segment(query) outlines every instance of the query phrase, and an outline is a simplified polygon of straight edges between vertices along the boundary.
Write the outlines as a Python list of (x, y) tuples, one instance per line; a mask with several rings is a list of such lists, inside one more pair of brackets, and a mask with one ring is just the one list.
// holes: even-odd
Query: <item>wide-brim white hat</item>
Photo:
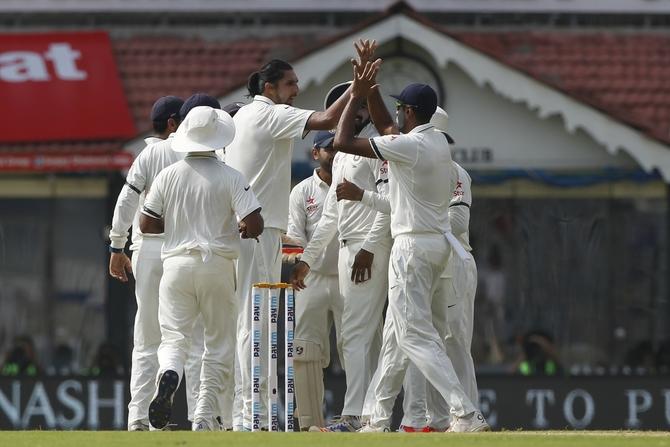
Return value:
[(187, 115), (177, 129), (172, 145), (172, 149), (177, 152), (198, 152), (213, 151), (222, 149), (233, 141), (235, 134), (235, 126), (232, 117), (225, 111), (206, 106), (199, 106), (193, 108)]
[(447, 131), (448, 123), (448, 115), (445, 110), (438, 106), (435, 112), (431, 118), (430, 123), (438, 129), (445, 132)]

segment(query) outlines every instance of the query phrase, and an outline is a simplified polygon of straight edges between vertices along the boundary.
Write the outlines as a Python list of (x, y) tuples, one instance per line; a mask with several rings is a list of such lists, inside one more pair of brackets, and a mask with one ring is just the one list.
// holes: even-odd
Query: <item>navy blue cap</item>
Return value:
[(313, 146), (317, 148), (326, 148), (332, 145), (335, 137), (335, 133), (328, 131), (319, 131), (315, 136)]
[(180, 109), (185, 102), (180, 98), (175, 96), (165, 96), (158, 99), (153, 105), (150, 116), (151, 121), (161, 122), (166, 121), (170, 118), (178, 117)]
[(239, 109), (245, 105), (245, 103), (239, 102), (236, 102), (228, 104), (221, 109), (226, 112), (232, 117), (239, 111)]
[(191, 109), (195, 107), (202, 106), (208, 106), (220, 110), (221, 108), (219, 101), (215, 98), (204, 93), (196, 93), (189, 97), (184, 103), (181, 108), (179, 112), (180, 119), (183, 120)]
[(437, 106), (437, 95), (433, 88), (426, 84), (412, 83), (405, 87), (399, 95), (389, 95), (398, 100), (401, 104), (414, 107), (425, 116), (430, 117), (435, 113)]

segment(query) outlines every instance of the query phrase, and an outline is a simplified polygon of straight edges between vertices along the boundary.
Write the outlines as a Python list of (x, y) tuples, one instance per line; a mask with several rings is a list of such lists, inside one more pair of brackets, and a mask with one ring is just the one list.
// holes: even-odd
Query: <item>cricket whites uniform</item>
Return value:
[[(297, 404), (297, 416), (302, 428), (323, 424), (322, 408), (324, 396), (323, 369), (327, 367), (330, 361), (330, 329), (334, 323), (338, 344), (338, 351), (341, 351), (340, 330), (343, 306), (343, 300), (339, 290), (338, 275), (338, 259), (339, 243), (337, 239), (333, 239), (315, 262), (305, 280), (306, 288), (295, 296), (296, 322), (294, 343), (295, 389)], [(322, 214), (324, 203), (330, 187), (318, 176), (318, 169), (315, 169), (313, 175), (296, 185), (290, 194), (288, 231), (287, 235), (305, 247), (311, 238)], [(312, 417), (313, 413), (322, 417)]]
[(119, 249), (124, 249), (128, 236), (128, 230), (132, 224), (132, 268), (135, 279), (135, 291), (137, 306), (134, 327), (134, 345), (132, 353), (130, 388), (131, 399), (128, 408), (128, 427), (139, 421), (148, 426), (148, 408), (156, 388), (155, 380), (158, 367), (157, 350), (161, 340), (161, 335), (158, 321), (159, 285), (163, 270), (162, 262), (160, 256), (163, 239), (163, 234), (142, 234), (139, 228), (139, 216), (146, 196), (159, 172), (183, 158), (183, 155), (172, 150), (171, 145), (174, 133), (166, 140), (157, 139), (143, 150), (134, 161), (127, 175), (126, 183), (120, 192), (115, 208), (110, 233), (111, 247)]
[[(382, 313), (387, 294), (387, 272), (391, 242), (389, 228), (390, 215), (375, 211), (364, 203), (345, 200), (337, 201), (336, 186), (345, 179), (370, 193), (366, 193), (369, 200), (385, 192), (388, 185), (387, 165), (382, 161), (341, 153), (336, 154), (333, 165), (333, 178), (320, 221), (301, 259), (311, 267), (325, 248), (339, 231), (340, 248), (338, 262), (339, 288), (344, 301), (341, 328), (342, 353), (346, 375), (347, 388), (342, 416), (361, 416), (366, 391), (376, 369), (381, 340)], [(356, 285), (351, 279), (352, 266), (356, 255), (361, 248), (374, 254), (371, 279)], [(361, 133), (361, 137), (369, 136), (372, 128), (368, 126)]]
[(235, 261), (241, 248), (237, 222), (261, 207), (243, 175), (226, 165), (212, 153), (189, 153), (181, 162), (164, 170), (157, 178), (144, 206), (143, 213), (155, 218), (164, 218), (165, 240), (162, 251), (163, 275), (160, 284), (159, 318), (162, 340), (158, 350), (159, 368), (158, 378), (167, 370), (175, 371), (180, 377), (191, 345), (191, 335), (195, 319), (201, 314), (204, 327), (204, 352), (200, 377), (200, 387), (193, 421), (205, 420), (211, 429), (219, 426), (213, 421), (219, 411), (219, 397), (223, 391), (232, 392), (234, 380), (234, 365), (237, 318)]
[[(281, 278), (281, 235), (287, 231), (293, 143), (294, 138), (303, 136), (307, 122), (313, 111), (299, 109), (289, 105), (277, 104), (265, 96), (257, 95), (251, 103), (244, 106), (234, 116), (236, 131), (235, 139), (225, 150), (226, 163), (243, 174), (249, 181), (252, 189), (262, 206), (265, 229), (259, 240), (242, 240), (237, 267), (237, 275), (239, 312), (237, 352), (240, 374), (236, 379), (235, 407), (233, 413), (234, 430), (251, 429), (251, 360), (250, 356), (251, 298), (252, 284), (262, 282), (278, 283)], [(261, 420), (267, 421), (266, 398), (261, 398)], [(265, 396), (267, 392), (266, 376), (261, 378), (261, 395)], [(266, 349), (267, 337), (265, 333), (267, 328), (263, 327), (261, 350)], [(260, 316), (267, 315), (267, 304), (264, 300)], [(267, 368), (267, 359), (262, 357), (262, 368)]]
[[(435, 324), (441, 337), (445, 340), (445, 348), (448, 356), (452, 362), (456, 373), (467, 395), (476, 407), (478, 403), (478, 394), (474, 364), (471, 354), (471, 347), (474, 313), (474, 303), (477, 281), (477, 272), (475, 260), (470, 256), (463, 260), (453, 251), (435, 294), (433, 311), (442, 313), (444, 325)], [(431, 385), (426, 388), (426, 381), (415, 365), (410, 364), (407, 370), (404, 386), (405, 390), (403, 425), (414, 427), (421, 427), (427, 424), (439, 430), (450, 426), (449, 407)], [(456, 163), (452, 162), (453, 177), (455, 181), (449, 208), (449, 218), (452, 232), (466, 251), (471, 252), (469, 241), (469, 227), (470, 207), (472, 203), (471, 179), (466, 170)], [(436, 306), (435, 302), (447, 305)]]
[(445, 345), (437, 329), (443, 316), (434, 313), (435, 293), (451, 252), (450, 244), (446, 236), (450, 231), (448, 210), (450, 199), (445, 192), (454, 190), (451, 183), (452, 161), (445, 135), (435, 131), (431, 123), (415, 127), (406, 135), (390, 135), (369, 139), (377, 158), (389, 161), (389, 197), (391, 209), (391, 230), (394, 240), (388, 272), (389, 300), (380, 365), (381, 380), (374, 389), (375, 403), (370, 420), (371, 427), (389, 426), (393, 404), (400, 390), (408, 363), (413, 362), (445, 400), (454, 416), (461, 417), (474, 413), (475, 407), (462, 388), (451, 361), (445, 351)]

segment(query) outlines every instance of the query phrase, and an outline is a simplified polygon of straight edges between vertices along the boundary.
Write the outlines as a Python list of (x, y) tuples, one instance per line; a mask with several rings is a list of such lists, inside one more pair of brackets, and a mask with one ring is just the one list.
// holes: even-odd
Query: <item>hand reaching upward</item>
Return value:
[(382, 63), (382, 59), (378, 59), (373, 62), (368, 61), (365, 65), (359, 64), (357, 60), (352, 60), (353, 69), (354, 73), (351, 94), (355, 98), (367, 98), (367, 97), (373, 89), (379, 87), (376, 83), (376, 75)]
[(359, 42), (354, 42), (354, 46), (358, 55), (358, 64), (364, 66), (368, 62), (372, 61), (374, 57), (374, 54), (377, 48), (376, 40), (367, 40), (359, 39)]

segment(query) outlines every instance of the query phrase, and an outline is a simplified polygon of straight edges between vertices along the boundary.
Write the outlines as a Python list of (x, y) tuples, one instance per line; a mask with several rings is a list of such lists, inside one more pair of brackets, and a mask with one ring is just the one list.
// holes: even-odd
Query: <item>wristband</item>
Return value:
[(121, 253), (125, 250), (122, 248), (115, 248), (110, 245), (109, 248), (109, 252), (112, 253)]

